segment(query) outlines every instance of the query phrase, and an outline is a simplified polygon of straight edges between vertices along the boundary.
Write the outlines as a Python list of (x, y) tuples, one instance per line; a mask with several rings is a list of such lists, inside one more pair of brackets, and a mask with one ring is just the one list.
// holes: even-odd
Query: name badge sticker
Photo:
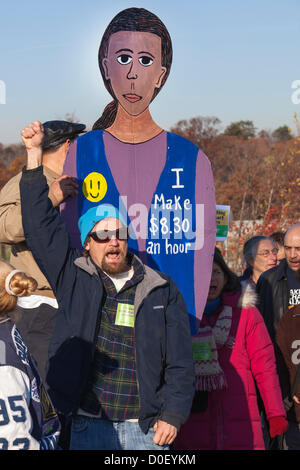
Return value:
[(119, 303), (117, 309), (115, 324), (119, 326), (134, 327), (134, 305), (129, 304)]
[(201, 361), (210, 360), (211, 358), (211, 343), (209, 342), (200, 342), (198, 343), (193, 343), (192, 346), (193, 353), (193, 357), (195, 361)]

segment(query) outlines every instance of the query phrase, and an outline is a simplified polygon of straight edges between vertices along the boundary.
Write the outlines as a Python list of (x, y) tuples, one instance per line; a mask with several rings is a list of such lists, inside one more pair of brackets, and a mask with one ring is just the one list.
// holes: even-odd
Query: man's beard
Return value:
[(128, 257), (126, 253), (119, 252), (120, 256), (120, 260), (115, 264), (106, 262), (105, 257), (103, 259), (101, 265), (101, 270), (110, 275), (120, 274), (121, 273), (128, 271), (129, 267), (129, 262)]

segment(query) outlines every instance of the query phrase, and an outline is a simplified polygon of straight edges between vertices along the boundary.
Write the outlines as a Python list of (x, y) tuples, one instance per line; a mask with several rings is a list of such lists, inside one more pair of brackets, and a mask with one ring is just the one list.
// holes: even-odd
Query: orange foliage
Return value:
[(211, 162), (214, 176), (216, 197), (217, 204), (230, 205), (234, 222), (231, 225), (227, 243), (217, 243), (224, 253), (226, 248), (226, 257), (233, 270), (241, 271), (241, 253), (244, 242), (251, 237), (258, 234), (269, 235), (276, 231), (285, 231), (290, 225), (300, 221), (300, 137), (281, 142), (275, 141), (268, 132), (260, 132), (257, 137), (246, 139), (220, 134), (218, 128), (220, 121), (216, 118), (205, 118), (199, 117), (185, 121), (181, 121), (170, 130), (191, 140), (203, 150)]
[(24, 154), (14, 159), (11, 164), (8, 168), (0, 161), (0, 190), (5, 185), (8, 180), (17, 174), (21, 171), (26, 162), (26, 155)]
[(234, 220), (244, 219), (249, 220), (266, 220), (270, 215), (269, 211), (278, 208), (279, 218), (283, 221), (290, 218), (296, 221), (300, 218), (299, 194), (300, 186), (300, 138), (293, 139), (283, 142), (276, 142), (266, 133), (260, 133), (259, 137), (244, 139), (219, 133), (217, 128), (220, 121), (216, 118), (204, 118), (200, 117), (185, 121), (181, 121), (170, 130), (187, 138), (200, 147), (208, 157), (212, 165), (214, 177), (217, 204), (230, 204)]

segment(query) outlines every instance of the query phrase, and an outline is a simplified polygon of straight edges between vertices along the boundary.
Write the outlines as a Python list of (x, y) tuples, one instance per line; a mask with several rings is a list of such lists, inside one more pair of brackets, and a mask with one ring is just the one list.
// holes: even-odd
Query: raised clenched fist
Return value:
[(44, 134), (43, 127), (40, 121), (35, 121), (21, 131), (22, 139), (27, 151), (27, 166), (26, 164), (27, 169), (32, 169), (37, 167), (42, 164), (42, 142)]
[(34, 149), (38, 149), (41, 147), (44, 133), (42, 124), (38, 121), (35, 121), (29, 125), (21, 131), (21, 134), (23, 142), (28, 152), (29, 151)]

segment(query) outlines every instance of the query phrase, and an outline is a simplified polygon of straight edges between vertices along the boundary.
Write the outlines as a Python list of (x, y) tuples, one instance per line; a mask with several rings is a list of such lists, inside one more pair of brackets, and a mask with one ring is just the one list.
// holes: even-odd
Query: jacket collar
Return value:
[(255, 288), (249, 283), (243, 282), (241, 291), (235, 292), (237, 293), (231, 292), (223, 292), (221, 298), (222, 296), (222, 305), (228, 305), (232, 307), (237, 307), (243, 309), (256, 306), (258, 301), (258, 297)]
[(74, 264), (81, 269), (85, 271), (92, 276), (95, 274), (98, 276), (98, 273), (96, 267), (89, 256), (83, 256), (79, 257), (74, 260)]
[[(81, 269), (85, 271), (92, 276), (94, 274), (98, 275), (98, 273), (97, 268), (95, 264), (92, 260), (90, 256), (80, 256), (74, 260), (74, 264)], [(147, 271), (145, 269), (146, 267), (142, 262), (136, 255), (132, 255), (133, 258), (141, 265), (142, 265), (144, 273)]]
[[(147, 266), (143, 264), (141, 260), (135, 255), (132, 256), (143, 266), (144, 273), (144, 277), (142, 281), (137, 285), (135, 297), (134, 309), (135, 315), (136, 315), (139, 308), (144, 299), (150, 292), (156, 288), (164, 285), (169, 282), (161, 276), (158, 272)], [(82, 256), (74, 259), (74, 264), (81, 269), (85, 271), (92, 276), (94, 275), (99, 276), (96, 267), (89, 256)]]
[(149, 295), (151, 291), (158, 287), (160, 287), (168, 283), (167, 279), (162, 278), (158, 272), (145, 265), (144, 266), (145, 274), (143, 280), (137, 285), (135, 297), (134, 308), (135, 317), (138, 310), (144, 299)]
[(277, 268), (278, 270), (276, 278), (277, 281), (279, 281), (284, 278), (285, 280), (287, 277), (287, 269), (288, 265), (287, 264), (286, 259), (283, 259), (280, 263)]
[[(272, 278), (276, 281), (279, 281), (283, 279), (287, 279), (287, 267), (288, 267), (287, 263), (285, 259), (283, 259), (280, 263), (280, 264), (266, 271), (261, 274), (261, 277), (268, 279), (269, 274), (267, 273), (271, 273), (275, 276)], [(267, 276), (264, 275), (268, 274), (267, 275)]]
[(44, 165), (43, 166), (43, 172), (47, 180), (54, 180), (60, 177), (60, 175), (55, 172), (51, 169)]

